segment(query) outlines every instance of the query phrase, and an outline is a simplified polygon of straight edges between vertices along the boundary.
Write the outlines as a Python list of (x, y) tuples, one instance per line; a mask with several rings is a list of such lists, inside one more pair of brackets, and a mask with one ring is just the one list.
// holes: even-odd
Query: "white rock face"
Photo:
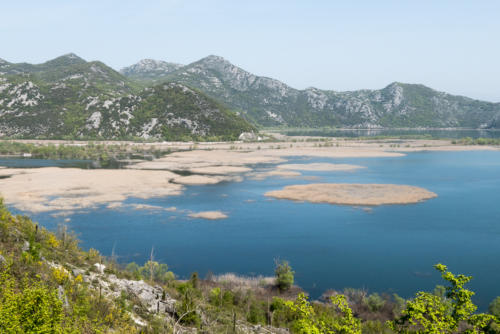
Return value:
[(143, 125), (142, 128), (142, 132), (141, 137), (146, 138), (150, 138), (151, 136), (150, 134), (151, 132), (158, 123), (158, 119), (156, 118), (152, 118), (150, 122)]
[(109, 109), (109, 107), (116, 101), (114, 100), (106, 100), (105, 102), (104, 100), (103, 106), (105, 109)]
[(324, 93), (318, 89), (314, 88), (306, 89), (306, 93), (308, 98), (308, 103), (315, 109), (322, 109), (326, 106), (328, 98)]
[(90, 110), (88, 109), (94, 106), (97, 105), (98, 101), (99, 103), (99, 98), (97, 97), (89, 97), (87, 98), (88, 102), (86, 106), (85, 110)]
[(0, 92), (9, 88), (10, 88), (7, 93), (10, 97), (7, 107), (9, 108), (18, 106), (19, 107), (34, 106), (38, 105), (40, 101), (44, 98), (41, 94), (38, 87), (34, 85), (32, 81), (28, 81), (15, 85), (10, 85), (4, 84), (0, 86), (1, 90)]
[(89, 118), (87, 121), (87, 126), (86, 124), (87, 129), (98, 129), (101, 123), (102, 114), (99, 112), (94, 112)]
[(267, 115), (272, 119), (273, 119), (279, 122), (279, 123), (283, 123), (284, 121), (281, 115), (279, 115), (268, 110), (266, 110)]

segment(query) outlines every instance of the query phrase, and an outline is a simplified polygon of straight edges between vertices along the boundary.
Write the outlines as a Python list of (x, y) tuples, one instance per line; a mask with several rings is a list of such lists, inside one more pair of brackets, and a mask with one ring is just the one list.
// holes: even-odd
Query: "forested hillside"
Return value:
[(237, 139), (242, 132), (254, 131), (254, 127), (229, 109), (195, 89), (190, 88), (182, 84), (168, 83), (142, 89), (140, 85), (134, 82), (100, 62), (87, 62), (72, 53), (38, 65), (0, 63), (0, 136), (29, 138), (106, 139), (207, 140), (228, 140)]

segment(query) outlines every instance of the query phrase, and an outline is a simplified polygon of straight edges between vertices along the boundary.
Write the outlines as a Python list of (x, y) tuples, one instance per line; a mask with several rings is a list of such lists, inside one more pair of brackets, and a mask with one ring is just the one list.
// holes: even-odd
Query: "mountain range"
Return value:
[(227, 140), (237, 139), (242, 132), (254, 131), (255, 127), (223, 105), (194, 88), (175, 82), (153, 84), (148, 87), (144, 87), (102, 63), (96, 61), (88, 62), (73, 54), (68, 54), (39, 65), (24, 64), (12, 64), (5, 61), (0, 62), (0, 134), (8, 137), (127, 139), (141, 138), (146, 139), (184, 140), (196, 139)]
[[(364, 128), (395, 127), (433, 127), (437, 128), (450, 127), (487, 128), (499, 126), (500, 103), (486, 102), (436, 91), (423, 85), (394, 82), (381, 90), (362, 90), (346, 92), (340, 92), (310, 88), (303, 90), (295, 89), (277, 80), (254, 75), (238, 67), (221, 57), (209, 56), (198, 61), (175, 69), (171, 65), (167, 71), (158, 71), (155, 80), (178, 82), (198, 89), (244, 115), (247, 119), (260, 126), (318, 127), (323, 126)], [(131, 78), (141, 77), (144, 84), (145, 76), (140, 73), (152, 73), (150, 68), (144, 68), (138, 64), (125, 68), (121, 72)], [(169, 63), (160, 63), (164, 66)]]
[(394, 82), (382, 89), (341, 92), (309, 88), (302, 90), (295, 89), (275, 79), (253, 75), (218, 56), (209, 56), (188, 65), (145, 59), (118, 72), (99, 61), (87, 61), (71, 53), (41, 64), (13, 63), (0, 59), (0, 135), (11, 137), (125, 139), (137, 138), (175, 140), (195, 139), (200, 140), (235, 139), (243, 132), (252, 132), (261, 127), (277, 126), (284, 127), (348, 127), (352, 128), (435, 127), (500, 128), (500, 103), (486, 102), (436, 91), (423, 85)]

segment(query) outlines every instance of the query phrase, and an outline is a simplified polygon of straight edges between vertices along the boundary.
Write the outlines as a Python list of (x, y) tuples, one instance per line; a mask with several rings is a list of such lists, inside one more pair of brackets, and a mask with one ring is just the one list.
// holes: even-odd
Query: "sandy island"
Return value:
[(56, 210), (73, 210), (92, 208), (98, 205), (109, 203), (115, 207), (129, 197), (144, 198), (178, 195), (182, 193), (183, 186), (169, 182), (178, 175), (165, 171), (121, 170), (88, 170), (72, 168), (63, 168), (50, 167), (46, 168), (14, 169), (0, 169), (0, 176), (11, 176), (0, 181), (0, 191), (6, 203), (14, 205), (18, 210), (33, 212), (40, 212)]
[(189, 217), (194, 218), (200, 218), (210, 220), (215, 220), (228, 218), (229, 217), (225, 214), (219, 211), (204, 211), (202, 212), (195, 213), (191, 213), (190, 212)]
[(177, 176), (171, 180), (171, 182), (184, 185), (203, 185), (216, 184), (225, 181), (237, 181), (242, 180), (236, 177), (220, 176), (214, 176), (194, 175), (187, 176)]
[(294, 185), (285, 187), (281, 190), (267, 192), (264, 196), (280, 199), (285, 199), (299, 201), (306, 201), (314, 203), (322, 203), (352, 205), (367, 205), (371, 206), (389, 204), (407, 204), (419, 202), (436, 197), (436, 194), (423, 188), (405, 185), (381, 184), (308, 184), (306, 185)]

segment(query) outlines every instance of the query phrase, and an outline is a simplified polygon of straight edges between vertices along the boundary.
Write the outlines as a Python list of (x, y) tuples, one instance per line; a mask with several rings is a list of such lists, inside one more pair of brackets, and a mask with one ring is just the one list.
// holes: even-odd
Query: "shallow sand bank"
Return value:
[(165, 171), (117, 170), (87, 170), (72, 168), (62, 168), (51, 167), (47, 168), (17, 169), (0, 169), (0, 176), (12, 175), (8, 178), (2, 179), (0, 183), (0, 193), (8, 203), (23, 211), (38, 212), (57, 210), (76, 210), (94, 207), (100, 204), (111, 203), (111, 207), (117, 207), (121, 202), (130, 197), (145, 198), (176, 195), (182, 194), (183, 186), (178, 184), (174, 184), (169, 181), (178, 175)]
[(249, 172), (252, 165), (259, 164), (277, 164), (286, 162), (286, 158), (294, 156), (319, 157), (342, 158), (365, 157), (395, 157), (404, 156), (404, 153), (394, 152), (388, 152), (380, 148), (340, 147), (313, 147), (271, 148), (256, 149), (255, 145), (249, 145), (247, 150), (243, 151), (228, 150), (222, 147), (211, 149), (177, 152), (156, 160), (143, 162), (127, 166), (130, 169), (145, 169), (154, 170), (187, 171), (199, 174), (214, 174), (221, 175), (243, 173)]
[(188, 176), (178, 176), (173, 178), (171, 182), (184, 185), (204, 185), (215, 184), (226, 181), (239, 182), (243, 179), (237, 176), (216, 176), (194, 175), (190, 175)]
[(220, 211), (204, 211), (202, 212), (194, 213), (190, 213), (188, 216), (192, 218), (200, 218), (210, 220), (215, 220), (228, 218), (228, 216)]
[(398, 204), (407, 204), (419, 202), (436, 197), (436, 194), (423, 188), (405, 185), (381, 184), (308, 184), (306, 185), (294, 185), (285, 187), (281, 190), (267, 192), (265, 196), (269, 197), (299, 201), (306, 201), (314, 203), (322, 203), (352, 205), (371, 205)]

